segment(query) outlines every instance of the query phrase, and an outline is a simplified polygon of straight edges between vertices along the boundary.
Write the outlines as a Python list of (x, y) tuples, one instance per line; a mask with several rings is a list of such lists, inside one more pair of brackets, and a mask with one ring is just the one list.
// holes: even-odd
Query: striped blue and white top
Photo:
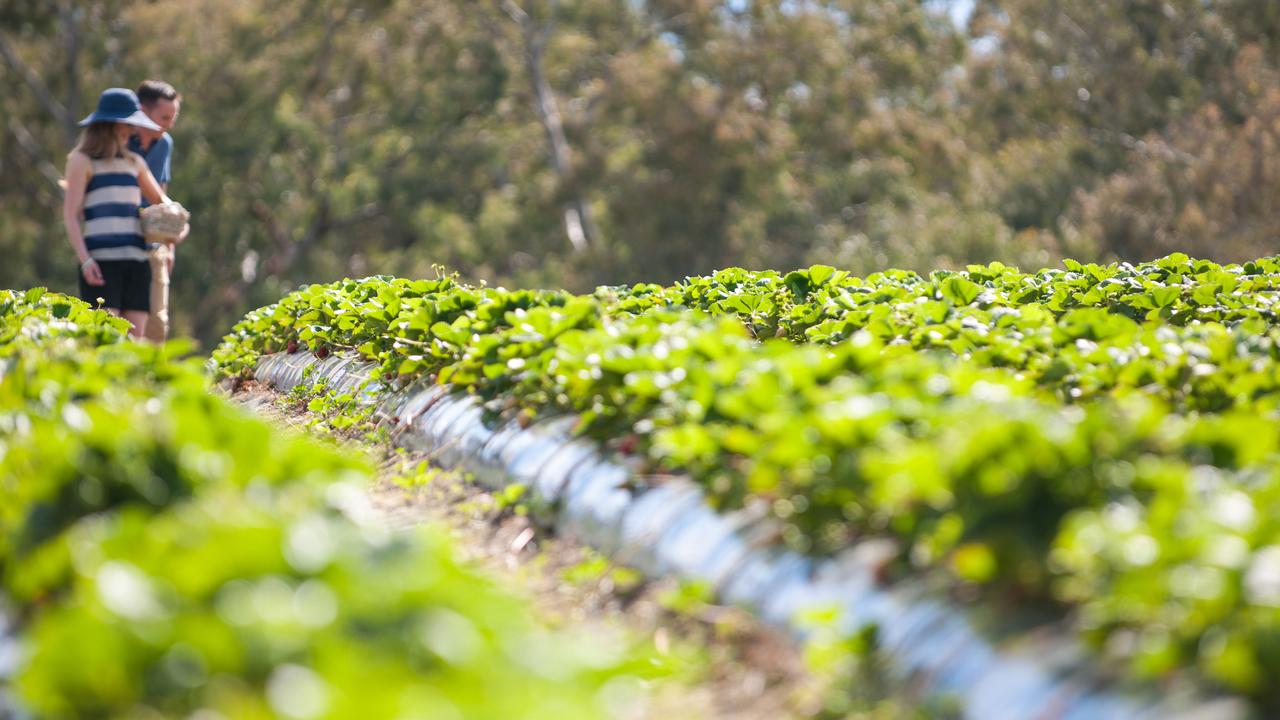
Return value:
[(136, 157), (131, 154), (127, 157), (91, 160), (92, 176), (87, 186), (83, 212), (85, 223), (84, 231), (86, 247), (91, 257), (100, 261), (132, 260), (148, 261), (146, 246), (141, 230), (139, 213), (141, 202), (141, 193), (138, 180), (139, 166)]

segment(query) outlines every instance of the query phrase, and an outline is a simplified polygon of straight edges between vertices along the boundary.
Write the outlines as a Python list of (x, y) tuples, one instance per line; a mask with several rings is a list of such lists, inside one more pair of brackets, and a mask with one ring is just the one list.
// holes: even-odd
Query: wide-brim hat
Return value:
[(160, 132), (161, 127), (151, 120), (142, 110), (139, 100), (133, 91), (125, 88), (109, 88), (100, 95), (96, 111), (78, 123), (81, 127), (98, 122), (107, 122), (122, 123)]

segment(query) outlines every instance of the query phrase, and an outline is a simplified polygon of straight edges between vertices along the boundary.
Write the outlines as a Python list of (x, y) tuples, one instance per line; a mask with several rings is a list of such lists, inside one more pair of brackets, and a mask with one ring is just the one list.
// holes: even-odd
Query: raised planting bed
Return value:
[(613, 717), (610, 698), (674, 671), (667, 659), (619, 637), (609, 644), (568, 631), (551, 631), (532, 620), (524, 603), (457, 560), (447, 539), (429, 531), (392, 533), (368, 505), (369, 470), (362, 460), (306, 438), (282, 433), (211, 392), (200, 364), (175, 358), (185, 349), (127, 342), (124, 323), (71, 298), (37, 291), (0, 293), (0, 356), (6, 370), (0, 381), (0, 615), (0, 713), (6, 717), (197, 717), (396, 718), (407, 717), (526, 718)]
[(1183, 677), (1174, 690), (1163, 693), (1117, 676), (1118, 667), (1102, 665), (1059, 623), (1046, 623), (1043, 614), (1014, 611), (1014, 621), (952, 602), (932, 579), (916, 577), (885, 584), (881, 576), (895, 549), (882, 541), (859, 542), (830, 558), (815, 558), (786, 549), (779, 541), (781, 525), (758, 504), (732, 512), (715, 512), (698, 486), (684, 477), (647, 478), (630, 460), (602, 457), (598, 447), (571, 434), (576, 418), (565, 416), (529, 423), (512, 419), (489, 428), (476, 398), (438, 386), (412, 385), (403, 390), (374, 394), (359, 392), (373, 366), (346, 358), (283, 354), (263, 358), (255, 378), (287, 393), (302, 384), (319, 384), (340, 395), (357, 394), (356, 404), (371, 409), (401, 446), (431, 453), (441, 467), (468, 471), (490, 488), (526, 487), (538, 520), (653, 577), (673, 576), (710, 587), (721, 601), (748, 608), (767, 622), (788, 628), (799, 641), (818, 628), (852, 635), (869, 626), (878, 627), (875, 649), (912, 691), (957, 703), (965, 717), (982, 718), (1111, 718), (1248, 717), (1248, 707), (1234, 699), (1211, 696), (1191, 678)]
[[(631, 526), (635, 543), (655, 550), (666, 535), (698, 548), (635, 561), (657, 571), (710, 572), (719, 584), (742, 569), (703, 546), (780, 540), (773, 569), (742, 574), (765, 588), (777, 620), (820, 605), (791, 592), (852, 553), (864, 558), (862, 571), (829, 570), (825, 582), (855, 586), (967, 608), (964, 613), (1019, 619), (1009, 627), (965, 620), (1000, 659), (1029, 623), (1079, 641), (1062, 644), (1031, 676), (1052, 678), (1029, 703), (1083, 701), (1097, 689), (1132, 706), (1191, 707), (1216, 688), (1246, 695), (1261, 713), (1277, 706), (1277, 585), (1269, 582), (1277, 554), (1277, 335), (1271, 308), (1280, 279), (1273, 259), (1227, 267), (1176, 256), (1140, 266), (1079, 266), (1027, 275), (998, 265), (929, 276), (892, 272), (859, 280), (819, 266), (787, 275), (732, 270), (669, 287), (602, 288), (590, 295), (467, 287), (451, 277), (427, 282), (377, 278), (308, 287), (248, 316), (213, 355), (219, 374), (240, 378), (256, 367), (286, 385), (318, 378), (343, 361), (349, 370), (330, 399), (362, 394), (374, 405), (392, 396), (417, 404), (389, 412), (447, 464), (470, 463), (491, 482), (531, 482), (556, 517), (584, 512), (567, 508), (575, 496), (648, 500), (658, 520), (623, 526), (610, 515), (578, 531), (607, 549), (625, 550), (624, 538), (598, 534)], [(885, 645), (918, 638), (961, 637), (922, 619), (902, 641), (875, 611), (879, 601), (841, 601), (850, 626), (878, 620)], [(961, 675), (942, 691), (972, 692), (982, 681)], [(734, 531), (701, 529), (710, 506)], [(593, 466), (617, 484), (607, 491), (585, 480)], [(1119, 677), (1148, 690), (1112, 692)], [(305, 379), (302, 362), (326, 362)], [(522, 440), (531, 428), (556, 440)], [(1201, 684), (1208, 694), (1170, 692)]]

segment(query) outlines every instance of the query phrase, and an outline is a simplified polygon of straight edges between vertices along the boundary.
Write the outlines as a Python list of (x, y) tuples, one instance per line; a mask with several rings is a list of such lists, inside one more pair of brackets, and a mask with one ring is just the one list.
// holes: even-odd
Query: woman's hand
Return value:
[(89, 257), (81, 266), (81, 273), (87, 283), (92, 286), (103, 286), (105, 283), (100, 267), (95, 259)]

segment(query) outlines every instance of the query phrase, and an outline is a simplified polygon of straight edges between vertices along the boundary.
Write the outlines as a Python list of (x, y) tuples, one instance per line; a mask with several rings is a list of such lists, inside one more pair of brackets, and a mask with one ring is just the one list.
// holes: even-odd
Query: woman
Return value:
[(130, 334), (141, 339), (149, 313), (150, 277), (147, 247), (140, 228), (139, 212), (143, 196), (154, 205), (170, 201), (149, 170), (145, 160), (127, 149), (129, 137), (139, 127), (159, 132), (160, 128), (145, 115), (135, 94), (128, 89), (114, 88), (102, 92), (95, 112), (78, 124), (85, 128), (76, 148), (68, 155), (63, 215), (68, 237), (80, 263), (80, 297), (89, 303), (102, 306), (114, 315), (122, 316), (132, 324)]

